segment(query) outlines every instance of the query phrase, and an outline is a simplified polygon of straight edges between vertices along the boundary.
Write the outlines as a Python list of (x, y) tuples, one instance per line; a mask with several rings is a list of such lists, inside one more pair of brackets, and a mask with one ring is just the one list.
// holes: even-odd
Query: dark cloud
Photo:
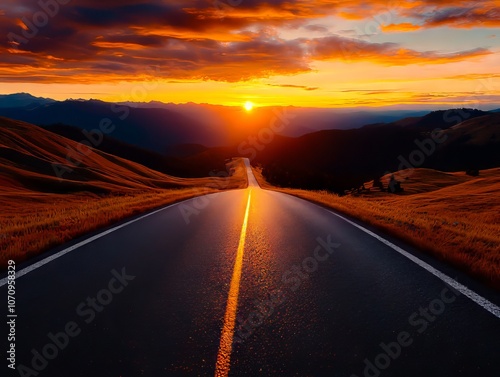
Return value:
[[(72, 0), (68, 4), (43, 10), (38, 1), (24, 0), (3, 0), (0, 15), (0, 35), (6, 36), (0, 42), (0, 80), (75, 82), (128, 80), (136, 79), (139, 75), (148, 76), (147, 67), (156, 67), (155, 74), (172, 79), (197, 79), (233, 81), (310, 72), (314, 60), (365, 60), (388, 65), (401, 65), (419, 63), (443, 63), (487, 55), (489, 51), (481, 49), (445, 54), (429, 51), (420, 52), (389, 43), (380, 44), (339, 36), (330, 36), (312, 39), (304, 37), (292, 40), (281, 39), (274, 30), (278, 26), (303, 27), (307, 30), (328, 34), (328, 29), (314, 23), (316, 19), (330, 14), (355, 13), (368, 16), (387, 8), (387, 2), (380, 0), (363, 4), (349, 0), (337, 1), (276, 0), (272, 1), (244, 0), (173, 0), (169, 1), (157, 0), (145, 2), (137, 0)], [(438, 8), (418, 14), (424, 25), (434, 26), (448, 24), (460, 26), (481, 22), (487, 24), (499, 21), (490, 5), (482, 7), (470, 8), (448, 7), (453, 2), (446, 0), (425, 2)], [(399, 12), (412, 13), (418, 7), (405, 4)]]
[(479, 5), (472, 7), (453, 7), (435, 11), (423, 17), (425, 21), (424, 26), (430, 27), (445, 26), (451, 26), (460, 28), (481, 27), (496, 27), (500, 26), (500, 8), (493, 6), (489, 6), (483, 7)]

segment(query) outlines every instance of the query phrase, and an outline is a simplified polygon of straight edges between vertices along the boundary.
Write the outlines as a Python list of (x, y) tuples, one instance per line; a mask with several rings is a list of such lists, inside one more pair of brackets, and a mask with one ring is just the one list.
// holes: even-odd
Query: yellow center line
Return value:
[(251, 198), (251, 190), (249, 190), (248, 200), (240, 237), (234, 268), (229, 291), (227, 304), (217, 358), (215, 376), (218, 377), (224, 377), (228, 376), (230, 369), (230, 361), (232, 350), (234, 332), (238, 302), (240, 283), (242, 270), (244, 250)]

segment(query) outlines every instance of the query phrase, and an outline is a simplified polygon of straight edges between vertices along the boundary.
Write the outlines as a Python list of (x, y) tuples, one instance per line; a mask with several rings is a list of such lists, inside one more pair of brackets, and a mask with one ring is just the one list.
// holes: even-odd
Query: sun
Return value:
[(246, 101), (248, 102), (245, 102), (244, 106), (245, 110), (249, 112), (250, 111), (253, 109), (254, 105), (251, 101)]

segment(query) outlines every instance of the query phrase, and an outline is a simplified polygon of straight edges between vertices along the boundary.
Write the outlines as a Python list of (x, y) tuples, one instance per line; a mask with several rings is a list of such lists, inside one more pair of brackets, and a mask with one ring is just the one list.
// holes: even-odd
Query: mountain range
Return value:
[(56, 102), (56, 101), (51, 99), (39, 97), (35, 97), (27, 93), (16, 93), (18, 94), (0, 95), (0, 108), (24, 108), (28, 109)]
[[(310, 119), (327, 119), (328, 110), (280, 108), (263, 108), (248, 114), (242, 114), (242, 109), (219, 106), (189, 104), (179, 105), (156, 103), (141, 104), (127, 103), (114, 104), (93, 100), (70, 100), (61, 102), (20, 94), (0, 97), (0, 115), (44, 126), (44, 140), (48, 139), (47, 134), (55, 134), (67, 143), (91, 143), (97, 151), (132, 162), (159, 173), (179, 177), (204, 177), (223, 170), (227, 159), (237, 156), (250, 157), (253, 164), (261, 164), (265, 178), (275, 185), (313, 189), (326, 189), (341, 193), (345, 190), (388, 173), (410, 168), (428, 168), (444, 171), (481, 170), (500, 166), (500, 112), (464, 108), (434, 111), (419, 115), (399, 111), (385, 115), (386, 122), (381, 122), (378, 113), (351, 114), (351, 119), (367, 117), (373, 121), (362, 127), (351, 127), (353, 122), (336, 129), (329, 129), (318, 120), (319, 125), (310, 123), (299, 124), (295, 130), (311, 129), (316, 131), (297, 136), (275, 133), (266, 136), (270, 140), (259, 138), (267, 127), (251, 124), (252, 119), (297, 120), (289, 114), (299, 114)], [(2, 158), (21, 166), (25, 163), (22, 155), (4, 150)], [(216, 119), (245, 119), (245, 124), (218, 124)], [(340, 121), (330, 114), (331, 125)]]
[(173, 147), (180, 144), (200, 144), (207, 147), (226, 146), (237, 144), (264, 128), (268, 128), (280, 121), (285, 125), (279, 133), (284, 136), (295, 137), (325, 129), (347, 129), (358, 128), (366, 124), (396, 121), (404, 117), (425, 115), (425, 111), (380, 110), (366, 111), (285, 107), (257, 107), (248, 113), (241, 107), (222, 106), (190, 103), (177, 105), (158, 102), (142, 103), (110, 103), (97, 100), (74, 100), (58, 101), (35, 97), (25, 93), (0, 96), (0, 116), (27, 122), (41, 126), (66, 125), (80, 128), (89, 131), (98, 128), (101, 122), (108, 119), (116, 126), (111, 136), (124, 142), (163, 154), (170, 154)]
[[(36, 193), (57, 193), (64, 194), (82, 192), (104, 195), (108, 194), (123, 195), (132, 192), (169, 188), (208, 187), (212, 182), (211, 178), (202, 178), (190, 179), (175, 177), (147, 167), (140, 163), (92, 148), (31, 124), (0, 117), (0, 190), (4, 193), (23, 195), (27, 192)], [(123, 144), (121, 150), (129, 150), (130, 146)]]
[[(273, 144), (256, 154), (255, 161), (264, 167), (264, 176), (272, 183), (282, 186), (310, 189), (327, 189), (340, 193), (349, 188), (358, 186), (363, 182), (379, 177), (389, 172), (396, 172), (403, 169), (428, 168), (445, 171), (474, 170), (488, 169), (500, 166), (500, 113), (483, 113), (470, 110), (468, 119), (458, 123), (438, 121), (446, 111), (436, 112), (411, 122), (407, 119), (396, 124), (392, 123), (374, 126), (370, 125), (360, 129), (350, 130), (326, 130), (313, 133), (297, 138), (276, 137)], [(455, 114), (463, 113), (464, 109), (456, 109)]]

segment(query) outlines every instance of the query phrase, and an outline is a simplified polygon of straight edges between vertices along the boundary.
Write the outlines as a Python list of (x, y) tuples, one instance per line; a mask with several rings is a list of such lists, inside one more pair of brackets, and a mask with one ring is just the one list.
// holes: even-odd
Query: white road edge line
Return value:
[(325, 209), (328, 212), (340, 218), (350, 224), (365, 232), (396, 251), (432, 274), (467, 297), (474, 302), (495, 316), (500, 319), (500, 307), (478, 294), (462, 284), (423, 261), (401, 248), (373, 232), (346, 218), (334, 212), (323, 207), (320, 207)]
[[(93, 236), (43, 259), (16, 272), (16, 280), (21, 277), (61, 257), (70, 252), (94, 241), (118, 230), (131, 224), (136, 222), (172, 207), (176, 206), (185, 202), (191, 200), (198, 198), (199, 196), (187, 199), (167, 206), (146, 214), (138, 218), (112, 228)], [(7, 284), (7, 277), (0, 279), (0, 288)], [(218, 194), (217, 192), (213, 194), (207, 194), (210, 195)]]

